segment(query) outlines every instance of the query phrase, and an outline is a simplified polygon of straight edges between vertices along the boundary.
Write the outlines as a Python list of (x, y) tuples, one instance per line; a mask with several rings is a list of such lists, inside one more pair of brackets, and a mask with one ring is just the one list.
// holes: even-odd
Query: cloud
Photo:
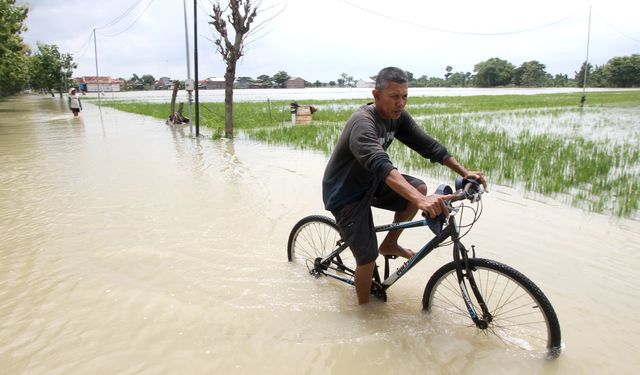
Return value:
[[(413, 0), (394, 0), (392, 7), (387, 0), (344, 0), (300, 1), (262, 0), (260, 14), (253, 26), (263, 25), (249, 40), (244, 56), (237, 65), (237, 76), (272, 75), (282, 70), (310, 81), (336, 80), (344, 72), (356, 78), (374, 75), (383, 66), (394, 65), (410, 71), (415, 75), (442, 76), (449, 64), (455, 71), (472, 72), (474, 65), (489, 58), (499, 57), (517, 65), (533, 59), (545, 64), (549, 73), (573, 75), (585, 59), (588, 27), (589, 3), (582, 0), (562, 1), (541, 0), (513, 5), (513, 1), (491, 0), (483, 2), (464, 0), (437, 2)], [(31, 9), (27, 22), (29, 30), (24, 35), (26, 42), (34, 46), (36, 41), (58, 45), (63, 52), (72, 52), (78, 64), (77, 75), (96, 75), (92, 30), (96, 28), (99, 70), (101, 75), (129, 78), (133, 73), (184, 79), (187, 75), (183, 11), (183, 3), (154, 0), (113, 0), (108, 2), (40, 0), (29, 2)], [(629, 55), (640, 51), (640, 36), (635, 15), (640, 14), (640, 3), (620, 0), (593, 1), (590, 60), (594, 65), (602, 65), (611, 57)], [(212, 43), (216, 36), (208, 22), (211, 5), (208, 1), (200, 0), (198, 10), (198, 30), (199, 78), (224, 75), (225, 66)], [(193, 2), (187, 1), (187, 14), (189, 25), (190, 57), (193, 65)]]

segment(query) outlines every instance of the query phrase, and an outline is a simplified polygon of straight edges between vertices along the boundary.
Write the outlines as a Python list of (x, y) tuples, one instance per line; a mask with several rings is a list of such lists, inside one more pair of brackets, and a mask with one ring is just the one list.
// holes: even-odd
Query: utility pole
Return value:
[(587, 41), (586, 56), (584, 68), (583, 81), (583, 93), (580, 100), (580, 104), (581, 108), (582, 108), (586, 100), (586, 90), (587, 78), (589, 55), (590, 36), (591, 22), (591, 13), (592, 7), (590, 4), (589, 13), (588, 30)]
[[(185, 45), (186, 49), (187, 71), (187, 80), (189, 81), (191, 80), (190, 65), (190, 58), (189, 49), (188, 34), (187, 13), (186, 4), (186, 0), (183, 0), (184, 25), (185, 27)], [(192, 92), (187, 88), (189, 106), (188, 108), (189, 112), (189, 116), (190, 122), (189, 120), (190, 133), (192, 133), (192, 129), (193, 127), (191, 119), (192, 119)]]
[(195, 110), (196, 132), (196, 137), (199, 137), (199, 92), (198, 69), (198, 49), (197, 42), (198, 38), (197, 27), (197, 0), (194, 0), (194, 56), (195, 90)]
[(100, 93), (99, 70), (98, 72), (98, 59), (97, 50), (96, 33), (95, 28), (93, 29), (94, 43), (95, 64), (96, 68), (96, 75), (97, 91), (99, 108), (101, 108)]

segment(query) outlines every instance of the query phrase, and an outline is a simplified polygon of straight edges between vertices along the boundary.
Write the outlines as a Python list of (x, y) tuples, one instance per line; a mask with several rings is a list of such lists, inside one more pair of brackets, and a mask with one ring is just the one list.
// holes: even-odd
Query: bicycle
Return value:
[[(376, 264), (371, 293), (383, 301), (387, 300), (386, 291), (396, 282), (436, 248), (448, 245), (453, 246), (453, 260), (443, 265), (430, 277), (423, 292), (422, 307), (426, 312), (443, 314), (454, 323), (477, 328), (488, 335), (492, 334), (507, 346), (543, 353), (548, 358), (558, 358), (562, 349), (560, 325), (553, 306), (541, 290), (525, 275), (509, 266), (493, 260), (476, 257), (475, 244), (468, 250), (459, 240), (467, 235), (482, 214), (482, 187), (477, 181), (459, 178), (455, 180), (456, 193), (448, 185), (439, 185), (436, 194), (454, 194), (454, 198), (447, 203), (450, 211), (448, 221), (442, 216), (433, 220), (423, 213), (423, 219), (375, 226), (376, 232), (382, 232), (428, 226), (435, 235), (412, 257), (391, 273), (389, 262), (394, 256), (384, 256), (384, 278), (381, 279)], [(334, 219), (320, 215), (311, 215), (303, 218), (294, 225), (289, 236), (287, 252), (289, 262), (304, 262), (310, 274), (317, 278), (324, 275), (354, 286), (355, 261), (347, 245), (341, 238)], [(469, 223), (463, 225), (462, 216), (467, 209), (474, 213)], [(472, 204), (465, 205), (465, 200)]]

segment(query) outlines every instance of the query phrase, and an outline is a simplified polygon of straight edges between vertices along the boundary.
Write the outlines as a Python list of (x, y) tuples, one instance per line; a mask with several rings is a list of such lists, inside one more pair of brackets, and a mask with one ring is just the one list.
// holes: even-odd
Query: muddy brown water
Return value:
[[(188, 129), (171, 129), (158, 120), (86, 104), (80, 118), (74, 119), (61, 99), (32, 95), (0, 101), (0, 369), (7, 374), (45, 374), (276, 373), (286, 374), (365, 373), (502, 374), (635, 373), (640, 367), (640, 285), (640, 222), (592, 214), (559, 204), (529, 200), (507, 188), (493, 185), (484, 200), (484, 214), (464, 242), (476, 245), (479, 255), (505, 262), (526, 274), (543, 289), (556, 308), (563, 329), (564, 352), (558, 360), (548, 362), (525, 352), (508, 351), (471, 329), (445, 330), (420, 310), (422, 291), (430, 273), (450, 258), (450, 249), (440, 249), (390, 289), (388, 303), (375, 302), (364, 308), (356, 305), (353, 288), (328, 279), (315, 280), (286, 261), (286, 242), (291, 226), (304, 215), (322, 212), (320, 181), (326, 155), (265, 145), (241, 139), (232, 141), (191, 138)], [(416, 247), (429, 237), (425, 229), (415, 229), (402, 235), (405, 245)], [(390, 220), (391, 214), (375, 211), (377, 221)], [(433, 189), (440, 182), (421, 175)]]

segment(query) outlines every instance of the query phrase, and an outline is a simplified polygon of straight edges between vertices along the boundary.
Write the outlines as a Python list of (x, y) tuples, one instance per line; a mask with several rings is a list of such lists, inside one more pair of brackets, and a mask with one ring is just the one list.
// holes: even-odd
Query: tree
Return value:
[(278, 87), (282, 88), (286, 86), (286, 82), (291, 78), (286, 71), (279, 71), (278, 73), (274, 74), (271, 78), (272, 81), (276, 83)]
[(529, 87), (543, 87), (545, 83), (546, 77), (545, 65), (537, 61), (533, 60), (534, 61), (525, 62), (519, 67), (514, 71), (513, 77), (513, 81), (516, 85), (520, 86)]
[(264, 74), (257, 77), (256, 80), (260, 85), (261, 87), (266, 88), (264, 87), (268, 88), (272, 86), (272, 80), (270, 76), (265, 74)]
[(609, 86), (620, 87), (624, 87), (626, 88), (640, 85), (640, 54), (634, 54), (630, 56), (615, 57), (609, 60), (604, 67), (604, 73), (609, 85)]
[(70, 87), (74, 85), (73, 78), (72, 80), (73, 71), (77, 68), (77, 64), (73, 60), (73, 58), (71, 54), (66, 53), (61, 55), (61, 64), (63, 81), (65, 92)]
[(569, 87), (571, 82), (567, 74), (557, 74), (551, 78), (550, 81), (550, 85), (554, 87)]
[(445, 69), (447, 73), (445, 75), (445, 80), (449, 80), (450, 76), (451, 78), (452, 73), (451, 73), (453, 69), (451, 66), (447, 66)]
[(241, 76), (243, 77), (238, 77), (236, 80), (236, 88), (249, 88), (253, 82), (253, 80), (251, 77), (245, 76)]
[(15, 0), (0, 0), (0, 97), (11, 95), (21, 91), (26, 85), (29, 79), (29, 60), (28, 55), (29, 49), (24, 43), (21, 36), (22, 32), (27, 31), (24, 22), (28, 13), (28, 9), (27, 5), (15, 6)]
[(40, 89), (48, 92), (54, 97), (53, 89), (57, 89), (62, 97), (62, 93), (71, 83), (71, 76), (73, 71), (77, 66), (73, 61), (72, 56), (68, 54), (61, 54), (58, 49), (59, 46), (39, 43), (37, 43), (37, 50), (30, 59), (30, 83), (33, 88)]
[(142, 79), (136, 74), (134, 73), (130, 79), (126, 82), (126, 85), (127, 89), (134, 90), (143, 90), (144, 88), (144, 83)]
[(150, 89), (154, 85), (156, 80), (153, 75), (147, 74), (145, 74), (140, 78), (143, 84), (145, 89)]
[(593, 87), (611, 87), (611, 85), (608, 81), (607, 75), (605, 69), (606, 65), (604, 66), (596, 66), (591, 76), (591, 81), (593, 85)]
[[(404, 72), (406, 73), (408, 78), (408, 82), (410, 82), (414, 81), (414, 74), (412, 72), (406, 71)], [(375, 79), (374, 80), (375, 82)]]
[(583, 63), (579, 72), (575, 72), (575, 80), (577, 87), (583, 87), (584, 79), (584, 74), (586, 68), (587, 72), (586, 87), (607, 87), (607, 80), (604, 68), (603, 66), (596, 66), (595, 68), (589, 63)]
[(353, 77), (349, 75), (346, 73), (342, 73), (341, 75), (341, 79), (338, 79), (338, 83), (341, 87), (345, 86), (352, 87), (352, 84), (354, 81)]
[(452, 87), (466, 87), (470, 77), (471, 73), (467, 72), (468, 73), (456, 72), (450, 75), (446, 81), (447, 81), (449, 86)]
[(423, 75), (416, 79), (414, 81), (410, 82), (411, 87), (426, 87), (429, 78), (427, 75)]
[(576, 72), (573, 73), (575, 73), (574, 78), (578, 87), (584, 87), (585, 81), (585, 69), (586, 71), (586, 86), (590, 86), (589, 81), (590, 78), (592, 73), (593, 67), (590, 63), (584, 62), (581, 66), (580, 70)]
[[(218, 51), (226, 64), (225, 76), (225, 137), (229, 138), (233, 138), (233, 86), (235, 79), (237, 61), (244, 55), (245, 40), (249, 36), (251, 24), (257, 15), (258, 6), (252, 7), (251, 0), (229, 0), (228, 7), (221, 7), (220, 2), (213, 4), (213, 13), (210, 22), (218, 33), (220, 37), (214, 41)], [(230, 34), (227, 25), (227, 20), (231, 25), (235, 33)]]
[(474, 66), (474, 72), (476, 72), (474, 80), (474, 84), (479, 87), (488, 87), (505, 86), (511, 83), (512, 78), (515, 67), (510, 63), (496, 57), (483, 62), (479, 63)]

